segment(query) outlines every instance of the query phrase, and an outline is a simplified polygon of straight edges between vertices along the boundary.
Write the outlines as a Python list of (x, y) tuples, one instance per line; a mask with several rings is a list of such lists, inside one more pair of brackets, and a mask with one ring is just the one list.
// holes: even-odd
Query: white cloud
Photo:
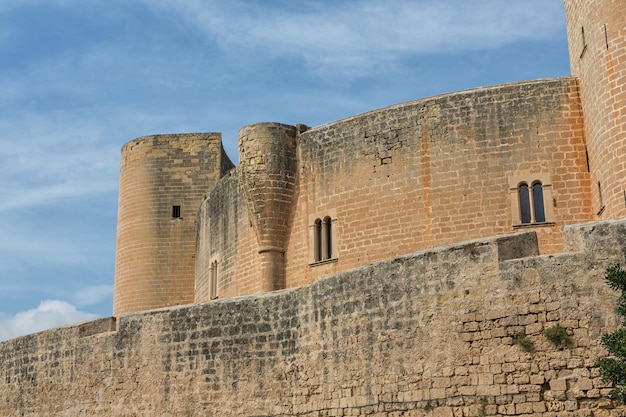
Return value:
[(492, 49), (518, 41), (543, 39), (555, 36), (564, 24), (553, 17), (562, 14), (562, 1), (552, 0), (503, 1), (499, 0), (469, 1), (465, 0), (435, 1), (431, 0), (406, 2), (401, 0), (393, 0), (383, 3), (377, 0), (367, 0), (344, 2), (305, 2), (296, 9), (284, 10), (284, 2), (277, 7), (265, 2), (256, 3), (237, 1), (226, 2), (199, 0), (180, 1), (176, 0), (150, 0), (150, 5), (182, 16), (187, 22), (216, 40), (226, 50), (257, 51), (265, 56), (295, 56), (314, 66), (344, 70), (363, 65), (371, 66), (384, 65), (408, 55), (488, 49)]
[(7, 340), (15, 337), (69, 324), (93, 319), (97, 317), (96, 315), (78, 310), (72, 305), (64, 301), (56, 300), (43, 300), (37, 308), (17, 313), (12, 316), (0, 315), (0, 340)]

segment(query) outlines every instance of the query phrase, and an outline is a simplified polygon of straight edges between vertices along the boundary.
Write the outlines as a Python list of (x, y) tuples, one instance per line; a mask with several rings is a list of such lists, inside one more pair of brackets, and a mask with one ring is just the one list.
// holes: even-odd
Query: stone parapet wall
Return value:
[[(613, 310), (616, 296), (603, 281), (605, 267), (624, 260), (626, 221), (570, 226), (566, 231), (569, 253), (537, 257), (534, 233), (465, 242), (382, 261), (295, 289), (120, 316), (116, 328), (112, 319), (56, 329), (0, 343), (0, 415), (7, 416), (293, 416), (476, 416), (480, 415), (587, 416), (619, 416), (626, 410), (612, 406), (592, 362), (605, 352), (598, 345), (599, 336), (617, 325)], [(553, 346), (541, 333), (557, 324), (567, 329), (573, 344), (565, 348)], [(535, 347), (529, 352), (514, 343), (518, 334), (525, 334)]]

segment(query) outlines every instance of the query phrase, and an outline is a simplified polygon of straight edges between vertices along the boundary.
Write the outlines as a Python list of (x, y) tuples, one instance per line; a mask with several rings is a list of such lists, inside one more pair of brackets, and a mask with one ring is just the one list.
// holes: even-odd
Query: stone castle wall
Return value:
[[(208, 259), (221, 258), (225, 263), (219, 266), (219, 295), (223, 297), (265, 291), (269, 288), (262, 277), (262, 246), (254, 236), (263, 220), (265, 228), (281, 226), (281, 235), (287, 234), (284, 245), (285, 286), (289, 288), (307, 284), (331, 275), (383, 259), (458, 241), (509, 233), (520, 229), (513, 218), (518, 215), (517, 188), (519, 179), (532, 180), (541, 178), (551, 197), (544, 202), (554, 216), (546, 223), (535, 227), (523, 226), (537, 232), (542, 254), (562, 251), (562, 225), (593, 220), (578, 84), (574, 78), (567, 77), (494, 86), (428, 98), (381, 109), (300, 132), (297, 143), (297, 177), (292, 196), (280, 197), (288, 203), (260, 220), (243, 211), (255, 204), (250, 196), (254, 193), (268, 199), (261, 180), (256, 177), (248, 184), (219, 187), (212, 191), (201, 209), (199, 249), (197, 256), (196, 288), (206, 288)], [(333, 260), (310, 266), (312, 249), (311, 232), (313, 220), (327, 215), (335, 221), (337, 249)], [(292, 184), (293, 176), (271, 179), (274, 183)], [(254, 160), (244, 151), (240, 157), (242, 165)], [(267, 140), (254, 137), (257, 147), (267, 147)], [(203, 290), (195, 300), (204, 301), (208, 292)], [(246, 136), (245, 144), (249, 147), (252, 140)], [(223, 179), (230, 184), (237, 178)], [(235, 168), (239, 172), (252, 166)]]
[[(159, 307), (191, 303), (194, 299), (194, 263), (196, 240), (196, 215), (203, 196), (220, 179), (224, 172), (234, 166), (223, 151), (220, 133), (158, 135), (139, 138), (125, 144), (121, 153), (120, 182), (116, 252), (114, 301), (113, 314), (117, 315)], [(179, 217), (174, 217), (173, 206), (180, 207)]]
[[(539, 256), (536, 234), (528, 233), (466, 242), (389, 259), (298, 288), (134, 314), (52, 330), (0, 343), (0, 415), (7, 416), (306, 416), (475, 416), (479, 415), (588, 416), (617, 416), (623, 413), (602, 396), (608, 391), (601, 383), (593, 360), (604, 353), (597, 343), (601, 333), (615, 328), (614, 308), (616, 295), (603, 281), (605, 268), (623, 260), (626, 247), (626, 221), (568, 226), (565, 231), (565, 253)], [(572, 346), (556, 348), (540, 334), (559, 323), (571, 334)], [(517, 334), (525, 334), (535, 345), (529, 353), (513, 342)]]
[(626, 90), (623, 83), (626, 78), (626, 6), (623, 0), (565, 0), (565, 7), (572, 74), (578, 78), (581, 86), (581, 99), (585, 117), (585, 127), (592, 179), (593, 202), (594, 210), (601, 219), (626, 217)]

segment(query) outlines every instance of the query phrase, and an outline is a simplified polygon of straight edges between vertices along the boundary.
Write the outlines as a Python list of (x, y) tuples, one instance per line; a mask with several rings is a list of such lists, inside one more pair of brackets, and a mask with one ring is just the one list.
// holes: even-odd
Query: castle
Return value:
[(528, 230), (537, 232), (541, 254), (557, 253), (563, 250), (561, 230), (564, 225), (626, 217), (626, 96), (624, 92), (623, 17), (619, 1), (565, 2), (573, 76), (502, 85), (444, 95), (392, 106), (313, 128), (264, 122), (242, 128), (239, 133), (239, 165), (235, 168), (222, 148), (220, 133), (149, 136), (133, 140), (122, 148), (113, 315), (301, 286), (379, 260), (460, 241)]
[[(533, 415), (618, 416), (626, 412), (605, 397), (607, 390), (592, 362), (604, 353), (597, 340), (602, 332), (617, 325), (612, 307), (615, 296), (602, 281), (603, 269), (623, 259), (626, 247), (626, 171), (626, 8), (623, 0), (565, 0), (572, 76), (492, 86), (403, 103), (313, 128), (301, 124), (259, 123), (239, 131), (239, 164), (236, 168), (224, 152), (219, 133), (158, 135), (134, 139), (122, 148), (113, 317), (39, 333), (0, 343), (0, 414), (8, 416), (183, 416), (217, 415), (276, 416), (418, 416)], [(554, 347), (541, 334), (557, 324), (569, 330), (573, 345)], [(514, 342), (520, 334), (533, 342), (533, 349), (524, 350)]]

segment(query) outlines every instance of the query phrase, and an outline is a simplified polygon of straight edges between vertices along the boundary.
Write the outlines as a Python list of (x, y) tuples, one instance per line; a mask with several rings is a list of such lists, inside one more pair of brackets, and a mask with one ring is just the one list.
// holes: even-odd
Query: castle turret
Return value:
[(126, 313), (194, 302), (194, 268), (196, 221), (197, 211), (204, 195), (233, 164), (224, 153), (219, 132), (198, 134), (160, 135), (143, 137), (129, 142), (122, 148), (121, 159), (113, 314), (117, 316)]
[(565, 0), (565, 6), (571, 67), (573, 75), (578, 78), (583, 109), (588, 159), (592, 182), (594, 205), (598, 218), (620, 218), (626, 216), (626, 9), (624, 0)]
[(242, 128), (239, 132), (239, 167), (240, 183), (245, 196), (257, 237), (261, 258), (260, 272), (264, 291), (270, 291), (285, 287), (285, 274), (284, 255), (294, 200), (294, 192), (297, 170), (296, 149), (297, 127), (275, 123), (260, 123)]

